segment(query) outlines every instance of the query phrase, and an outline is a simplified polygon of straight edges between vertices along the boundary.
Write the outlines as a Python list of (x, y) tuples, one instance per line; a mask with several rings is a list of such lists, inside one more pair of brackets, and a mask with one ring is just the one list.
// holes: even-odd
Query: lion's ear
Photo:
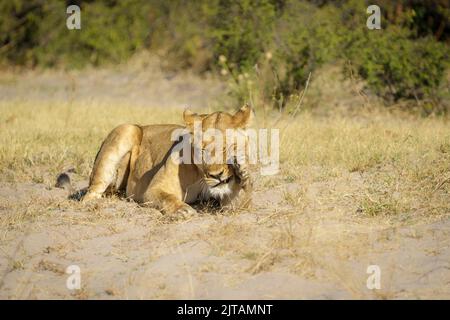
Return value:
[(194, 123), (198, 118), (197, 114), (192, 111), (188, 108), (186, 108), (183, 113), (183, 119), (186, 127), (191, 128), (193, 127)]
[(234, 126), (237, 128), (242, 128), (244, 129), (250, 127), (252, 123), (253, 117), (253, 111), (251, 107), (247, 104), (246, 104), (242, 107), (234, 114), (233, 119)]

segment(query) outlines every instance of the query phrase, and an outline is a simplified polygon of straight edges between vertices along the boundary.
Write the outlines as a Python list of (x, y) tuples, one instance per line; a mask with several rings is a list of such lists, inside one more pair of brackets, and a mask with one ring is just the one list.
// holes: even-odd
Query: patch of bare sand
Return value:
[[(218, 214), (202, 213), (188, 220), (169, 222), (156, 210), (139, 207), (134, 203), (110, 197), (88, 205), (66, 199), (68, 192), (39, 184), (7, 184), (0, 187), (0, 298), (38, 299), (53, 298), (95, 299), (99, 298), (142, 299), (186, 298), (203, 299), (258, 299), (427, 298), (450, 298), (450, 292), (450, 220), (395, 227), (382, 219), (360, 217), (351, 198), (352, 192), (360, 188), (363, 181), (359, 175), (350, 173), (341, 177), (322, 181), (311, 179), (299, 184), (275, 181), (269, 189), (260, 182), (257, 186), (252, 211)], [(81, 269), (81, 290), (67, 290), (65, 269), (71, 265), (78, 265)], [(369, 290), (366, 286), (368, 265), (378, 265), (381, 270), (381, 290)]]

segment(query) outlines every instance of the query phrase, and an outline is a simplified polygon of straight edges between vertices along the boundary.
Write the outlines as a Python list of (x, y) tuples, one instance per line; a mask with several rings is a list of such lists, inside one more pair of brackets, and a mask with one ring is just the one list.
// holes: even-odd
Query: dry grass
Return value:
[[(279, 128), (286, 128), (281, 138), (281, 159), (282, 177), (287, 182), (298, 181), (312, 167), (320, 167), (320, 175), (316, 174), (316, 179), (329, 179), (343, 172), (358, 172), (367, 180), (366, 189), (360, 191), (361, 210), (368, 215), (397, 214), (407, 211), (415, 211), (427, 214), (442, 214), (449, 211), (448, 203), (450, 166), (450, 124), (448, 120), (432, 118), (427, 119), (410, 116), (393, 116), (383, 112), (372, 111), (352, 118), (339, 116), (332, 118), (314, 116), (307, 112), (300, 114), (293, 123), (289, 118), (278, 123)], [(158, 123), (180, 123), (181, 113), (180, 109), (145, 108), (128, 105), (115, 105), (64, 103), (34, 103), (30, 101), (0, 102), (0, 177), (1, 181), (46, 183), (50, 187), (59, 172), (73, 166), (78, 174), (83, 177), (88, 176), (95, 154), (103, 138), (115, 126), (124, 122), (145, 124)], [(292, 204), (302, 204), (301, 195), (286, 194)]]
[(0, 166), (3, 180), (12, 181), (27, 181), (52, 183), (56, 174), (67, 167), (74, 166), (77, 172), (83, 176), (87, 176), (98, 148), (107, 133), (118, 124), (126, 122), (142, 124), (179, 121), (180, 110), (169, 110), (145, 108), (138, 108), (128, 105), (100, 105), (96, 103), (79, 105), (66, 103), (36, 103), (27, 101), (14, 103), (8, 102), (0, 102), (0, 120), (1, 125), (0, 156)]

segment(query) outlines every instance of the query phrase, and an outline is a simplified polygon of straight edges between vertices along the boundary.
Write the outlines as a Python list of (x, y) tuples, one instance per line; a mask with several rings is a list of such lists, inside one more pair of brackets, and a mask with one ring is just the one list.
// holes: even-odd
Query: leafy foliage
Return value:
[(93, 2), (81, 2), (81, 30), (68, 30), (66, 26), (67, 16), (65, 1), (14, 0), (1, 2), (0, 7), (1, 16), (0, 23), (0, 59), (19, 64), (49, 66), (62, 65), (70, 67), (80, 67), (88, 64), (97, 65), (106, 62), (119, 62), (127, 58), (134, 52), (144, 46), (148, 35), (148, 27), (147, 14), (150, 6), (141, 0), (105, 0)]

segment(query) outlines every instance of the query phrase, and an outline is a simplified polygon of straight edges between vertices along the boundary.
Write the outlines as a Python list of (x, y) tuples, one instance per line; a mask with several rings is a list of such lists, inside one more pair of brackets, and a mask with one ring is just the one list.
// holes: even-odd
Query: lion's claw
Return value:
[(235, 158), (234, 164), (235, 172), (240, 181), (240, 186), (245, 189), (250, 186), (251, 186), (252, 182), (251, 181), (250, 175), (247, 169), (247, 166), (243, 164), (240, 164)]

